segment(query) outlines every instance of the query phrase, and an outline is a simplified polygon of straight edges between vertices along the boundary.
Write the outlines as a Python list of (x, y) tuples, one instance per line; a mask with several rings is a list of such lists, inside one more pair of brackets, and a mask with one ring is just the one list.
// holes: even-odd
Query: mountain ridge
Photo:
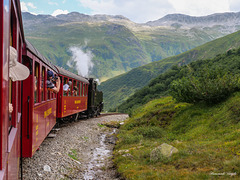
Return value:
[(134, 68), (156, 61), (180, 54), (205, 43), (226, 35), (236, 30), (240, 27), (231, 26), (197, 27), (192, 28), (180, 26), (176, 23), (171, 26), (149, 26), (145, 24), (137, 24), (120, 15), (115, 16), (109, 15), (87, 15), (75, 12), (64, 15), (59, 15), (55, 17), (50, 15), (35, 15), (28, 13), (23, 13), (23, 24), (26, 38), (45, 56), (57, 65), (76, 73), (79, 71), (73, 67), (69, 67), (67, 62), (73, 57), (69, 49), (73, 46), (77, 46), (84, 52), (91, 52), (93, 56), (92, 60), (95, 65), (89, 75), (98, 78), (103, 81), (118, 75), (129, 71)]
[(88, 15), (82, 13), (76, 12), (71, 12), (67, 14), (62, 14), (55, 16), (39, 14), (40, 15), (34, 15), (28, 12), (23, 12), (23, 13), (26, 19), (27, 15), (29, 17), (37, 17), (37, 19), (41, 18), (46, 17), (49, 19), (53, 19), (60, 22), (62, 21), (73, 22), (101, 22), (105, 21), (112, 22), (119, 22), (124, 21), (124, 22), (128, 21), (129, 23), (134, 24), (140, 26), (148, 26), (152, 27), (163, 26), (169, 26), (169, 27), (173, 26), (173, 24), (177, 23), (181, 26), (194, 27), (196, 26), (211, 27), (215, 25), (219, 25), (226, 26), (227, 21), (227, 25), (231, 25), (231, 26), (235, 25), (240, 26), (240, 12), (232, 12), (218, 13), (212, 14), (205, 16), (193, 16), (182, 14), (169, 14), (157, 20), (149, 21), (145, 23), (136, 23), (125, 17), (121, 15), (108, 15), (104, 14)]
[(198, 16), (200, 17), (195, 16), (191, 16), (183, 14), (169, 14), (165, 16), (164, 17), (154, 21), (150, 21), (146, 23), (147, 25), (154, 26), (161, 26), (170, 25), (173, 23), (179, 23), (183, 25), (187, 25), (192, 27), (197, 25), (201, 26), (205, 25), (205, 26), (222, 25), (226, 25), (226, 21), (231, 24), (240, 25), (240, 12), (235, 13), (233, 12), (227, 12), (225, 13), (217, 13), (205, 16)]

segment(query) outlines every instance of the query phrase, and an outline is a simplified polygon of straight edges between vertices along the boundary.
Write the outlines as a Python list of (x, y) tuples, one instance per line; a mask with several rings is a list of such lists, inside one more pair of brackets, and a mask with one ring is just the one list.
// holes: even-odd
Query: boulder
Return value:
[(150, 154), (150, 161), (154, 162), (159, 161), (161, 161), (161, 159), (166, 158), (168, 158), (172, 156), (172, 154), (177, 153), (178, 151), (178, 149), (166, 143), (164, 143), (162, 144), (156, 148), (152, 150), (152, 152)]

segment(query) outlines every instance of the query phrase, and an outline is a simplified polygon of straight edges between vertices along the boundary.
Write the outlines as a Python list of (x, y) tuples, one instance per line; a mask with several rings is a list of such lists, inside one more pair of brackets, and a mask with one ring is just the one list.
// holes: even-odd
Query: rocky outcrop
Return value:
[(171, 157), (172, 155), (173, 154), (178, 152), (178, 149), (166, 143), (164, 143), (162, 144), (156, 148), (152, 150), (152, 152), (150, 154), (150, 161), (153, 162), (161, 161), (162, 159)]

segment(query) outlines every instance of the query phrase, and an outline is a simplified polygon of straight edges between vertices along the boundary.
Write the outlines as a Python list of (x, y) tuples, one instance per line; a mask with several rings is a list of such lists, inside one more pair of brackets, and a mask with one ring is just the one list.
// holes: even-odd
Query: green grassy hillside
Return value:
[[(178, 180), (187, 179), (240, 179), (240, 94), (238, 91), (225, 101), (216, 105), (209, 106), (203, 103), (199, 103), (194, 105), (185, 103), (178, 103), (170, 97), (163, 98), (154, 100), (138, 108), (120, 129), (119, 137), (114, 153), (114, 161), (119, 172), (124, 178), (129, 179), (142, 180), (149, 179), (174, 179)], [(151, 158), (151, 151), (164, 143), (171, 145), (178, 149), (178, 152), (170, 157), (159, 156), (158, 159), (153, 161)]]
[(189, 70), (196, 77), (201, 77), (210, 71), (217, 70), (217, 74), (223, 73), (229, 72), (227, 73), (240, 74), (240, 48), (230, 50), (226, 53), (217, 55), (216, 57), (211, 59), (203, 60), (196, 61), (184, 66), (173, 66), (168, 70), (164, 73), (155, 78), (146, 86), (139, 90), (133, 95), (119, 106), (118, 107), (118, 111), (123, 112), (131, 112), (131, 110), (146, 103), (151, 100), (163, 96), (169, 95), (169, 91), (171, 83), (175, 80), (179, 79), (183, 77), (189, 76)]
[[(240, 47), (240, 31), (229, 35), (215, 40), (193, 49), (183, 53), (176, 56), (171, 57), (158, 61), (136, 68), (124, 74), (108, 80), (108, 81), (102, 83), (99, 87), (103, 92), (104, 96), (105, 110), (112, 109), (119, 105), (129, 97), (134, 94), (137, 90), (147, 85), (150, 80), (165, 72), (174, 65), (182, 66), (191, 62), (199, 60), (212, 58), (219, 54), (226, 52), (231, 49)], [(155, 88), (161, 88), (160, 86)], [(133, 106), (134, 104), (130, 105)]]

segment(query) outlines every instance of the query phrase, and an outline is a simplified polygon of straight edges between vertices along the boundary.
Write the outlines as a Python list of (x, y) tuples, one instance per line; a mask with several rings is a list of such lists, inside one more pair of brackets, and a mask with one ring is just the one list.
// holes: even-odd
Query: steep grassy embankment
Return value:
[[(177, 103), (170, 97), (154, 100), (139, 108), (133, 113), (131, 118), (120, 128), (120, 132), (118, 136), (119, 140), (114, 151), (114, 160), (120, 173), (127, 179), (177, 179), (240, 179), (240, 94), (238, 91), (225, 101), (216, 105), (208, 106), (202, 102), (194, 105), (185, 103)], [(150, 161), (150, 155), (152, 150), (163, 143), (167, 143), (177, 148), (179, 152), (172, 155), (170, 158), (162, 157), (157, 161)]]

